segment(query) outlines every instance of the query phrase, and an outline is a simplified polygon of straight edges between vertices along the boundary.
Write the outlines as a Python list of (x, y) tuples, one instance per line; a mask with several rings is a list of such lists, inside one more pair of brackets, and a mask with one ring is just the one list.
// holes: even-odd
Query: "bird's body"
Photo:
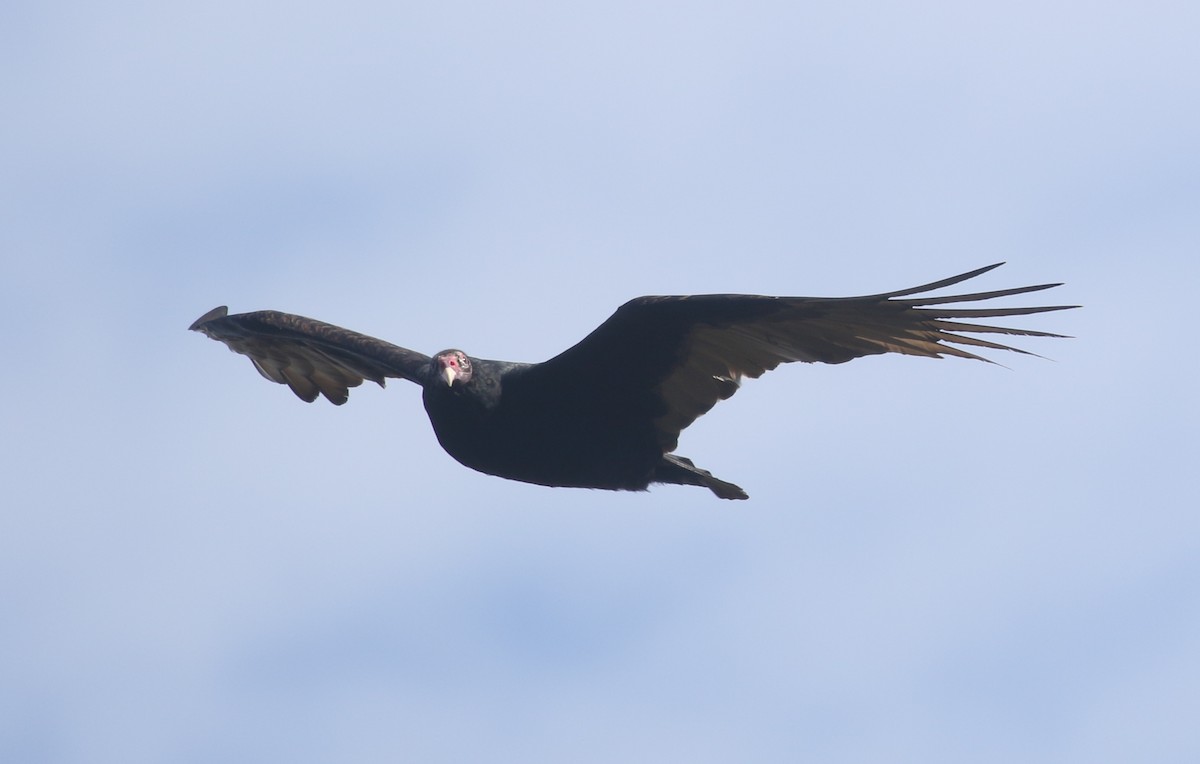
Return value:
[(998, 266), (991, 266), (922, 287), (860, 298), (798, 298), (737, 295), (638, 298), (627, 303), (578, 344), (542, 364), (515, 363), (473, 358), (458, 350), (443, 351), (432, 358), (340, 327), (290, 314), (266, 311), (229, 316), (223, 307), (210, 312), (190, 326), (248, 356), (263, 376), (288, 386), (306, 402), (322, 395), (339, 406), (347, 400), (349, 389), (367, 379), (383, 384), (386, 377), (406, 378), (423, 386), (423, 402), (440, 445), (461, 464), (487, 474), (543, 485), (643, 491), (651, 482), (705, 486), (720, 498), (745, 499), (745, 492), (673, 454), (680, 431), (718, 402), (735, 394), (742, 376), (755, 377), (788, 361), (839, 363), (866, 355), (890, 352), (928, 356), (980, 357), (946, 342), (996, 349), (1017, 350), (997, 343), (952, 332), (1056, 336), (1048, 333), (959, 323), (947, 319), (1022, 315), (1072, 307), (949, 309), (934, 306), (1021, 294), (1056, 286), (1051, 284), (950, 297), (903, 298), (963, 281)]
[(606, 418), (599, 412), (603, 407), (579, 407), (569, 391), (541, 390), (525, 382), (534, 367), (526, 365), (504, 369), (501, 364), (475, 359), (473, 384), (487, 384), (480, 394), (472, 394), (463, 387), (431, 385), (424, 389), (423, 400), (438, 440), (447, 452), (466, 466), (486, 473), (544, 485), (567, 485), (581, 487), (627, 488), (643, 487), (649, 481), (646, 466), (659, 457), (649, 420), (625, 416), (622, 420)]

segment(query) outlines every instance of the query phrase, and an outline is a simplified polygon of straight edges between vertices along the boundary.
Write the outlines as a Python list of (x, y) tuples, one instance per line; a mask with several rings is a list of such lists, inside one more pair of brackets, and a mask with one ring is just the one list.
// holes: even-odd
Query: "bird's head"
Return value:
[(434, 374), (440, 379), (444, 380), (448, 387), (453, 387), (467, 384), (472, 379), (472, 361), (464, 352), (454, 349), (439, 352), (433, 359)]

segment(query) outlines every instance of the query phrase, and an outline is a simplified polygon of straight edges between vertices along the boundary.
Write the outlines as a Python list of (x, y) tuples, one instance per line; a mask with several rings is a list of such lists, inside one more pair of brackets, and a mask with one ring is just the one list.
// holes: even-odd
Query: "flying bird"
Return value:
[(457, 462), (483, 473), (539, 485), (644, 491), (652, 482), (706, 487), (721, 499), (747, 499), (747, 493), (674, 453), (681, 431), (719, 402), (735, 394), (743, 377), (755, 378), (785, 362), (841, 363), (868, 355), (892, 353), (938, 358), (948, 356), (988, 361), (961, 347), (1029, 353), (974, 334), (1063, 337), (1046, 332), (998, 327), (956, 320), (1019, 316), (1079, 307), (1069, 306), (965, 308), (946, 306), (1025, 294), (1061, 285), (1047, 284), (948, 296), (925, 296), (928, 292), (961, 283), (999, 267), (999, 263), (917, 287), (862, 297), (828, 298), (719, 294), (684, 296), (644, 296), (629, 301), (576, 345), (540, 364), (479, 359), (453, 348), (430, 357), (353, 331), (301, 316), (269, 310), (230, 315), (224, 305), (208, 312), (189, 327), (248, 357), (265, 378), (287, 386), (306, 403), (322, 395), (336, 406), (347, 402), (350, 389), (368, 379), (384, 387), (386, 378), (403, 378), (423, 387), (423, 402), (439, 443)]

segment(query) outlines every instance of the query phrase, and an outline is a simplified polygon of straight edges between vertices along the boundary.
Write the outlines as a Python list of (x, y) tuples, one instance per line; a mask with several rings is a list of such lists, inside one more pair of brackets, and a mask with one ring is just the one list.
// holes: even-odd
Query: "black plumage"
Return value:
[(979, 276), (998, 264), (914, 288), (864, 297), (830, 298), (718, 295), (642, 297), (629, 301), (580, 342), (546, 362), (534, 364), (475, 359), (456, 349), (430, 357), (371, 337), (305, 317), (273, 311), (228, 315), (225, 306), (209, 311), (190, 327), (249, 357), (261, 374), (311, 403), (321, 394), (336, 405), (346, 402), (349, 390), (368, 379), (384, 386), (386, 378), (403, 378), (421, 385), (426, 410), (442, 448), (462, 464), (488, 474), (543, 485), (643, 491), (651, 482), (703, 486), (725, 499), (747, 499), (742, 488), (716, 478), (674, 453), (680, 432), (719, 401), (734, 395), (742, 377), (754, 378), (786, 361), (840, 363), (863, 356), (890, 352), (929, 357), (951, 356), (987, 360), (961, 347), (1026, 352), (973, 334), (1061, 337), (1045, 332), (998, 327), (956, 320), (1018, 316), (1077, 307), (958, 308), (945, 306), (1029, 293), (1060, 285), (1048, 284), (942, 297), (917, 296)]

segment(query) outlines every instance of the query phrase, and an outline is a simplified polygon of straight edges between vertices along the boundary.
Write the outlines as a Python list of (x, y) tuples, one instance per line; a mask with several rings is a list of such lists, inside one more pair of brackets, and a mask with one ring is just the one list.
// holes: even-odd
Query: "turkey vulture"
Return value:
[(423, 386), (423, 403), (442, 448), (463, 465), (488, 474), (541, 485), (643, 491), (652, 483), (703, 486), (722, 499), (747, 499), (746, 492), (673, 453), (681, 431), (716, 404), (736, 393), (742, 377), (755, 378), (787, 361), (842, 363), (862, 356), (892, 352), (918, 356), (986, 359), (948, 343), (995, 350), (1024, 351), (964, 333), (1059, 337), (1063, 335), (949, 320), (1006, 317), (1066, 309), (1078, 306), (960, 308), (943, 306), (1029, 293), (1060, 285), (1048, 284), (940, 297), (918, 296), (965, 281), (999, 267), (999, 263), (921, 286), (877, 295), (843, 298), (781, 297), (729, 294), (640, 297), (629, 301), (579, 343), (543, 363), (516, 363), (475, 358), (453, 348), (430, 357), (353, 331), (296, 315), (267, 310), (230, 316), (223, 305), (205, 314), (190, 327), (249, 357), (264, 378), (290, 387), (303, 401), (313, 402), (319, 394), (337, 406), (347, 402), (349, 389), (369, 379), (383, 387), (386, 378), (403, 378)]

